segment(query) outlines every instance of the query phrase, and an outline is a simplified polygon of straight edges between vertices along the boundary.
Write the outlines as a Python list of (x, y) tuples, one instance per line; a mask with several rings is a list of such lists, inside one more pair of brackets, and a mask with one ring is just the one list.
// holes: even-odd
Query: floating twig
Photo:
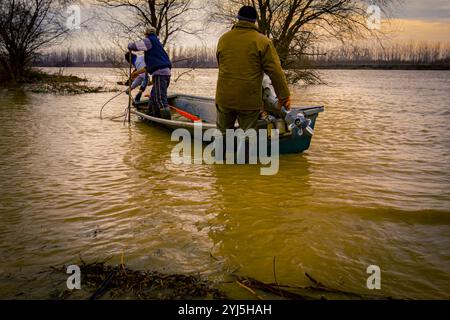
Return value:
[(116, 273), (115, 271), (112, 271), (102, 284), (100, 286), (90, 298), (89, 300), (95, 300), (103, 296), (107, 291), (112, 279)]
[(274, 256), (273, 261), (273, 273), (275, 282), (277, 286), (280, 291), (281, 298), (282, 297), (284, 297), (277, 280), (276, 273), (276, 256)]
[(252, 278), (247, 278), (234, 275), (238, 281), (244, 284), (248, 287), (254, 289), (259, 290), (273, 294), (277, 296), (282, 296), (280, 297), (296, 300), (311, 300), (315, 298), (309, 297), (289, 291), (273, 285), (267, 284)]
[(242, 283), (240, 281), (236, 280), (236, 283), (240, 286), (248, 291), (254, 295), (260, 300), (265, 300), (260, 296), (252, 289), (248, 287)]

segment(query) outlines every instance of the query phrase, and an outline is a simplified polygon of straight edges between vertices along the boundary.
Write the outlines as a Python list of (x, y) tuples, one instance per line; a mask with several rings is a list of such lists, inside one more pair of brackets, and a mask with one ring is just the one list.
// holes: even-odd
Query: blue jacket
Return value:
[(170, 59), (156, 35), (151, 34), (148, 38), (151, 42), (152, 46), (151, 50), (145, 51), (145, 61), (148, 70), (150, 74), (151, 74), (158, 70), (167, 68), (171, 69), (172, 65)]
[(147, 71), (151, 74), (158, 70), (169, 68), (171, 70), (172, 66), (170, 59), (156, 35), (152, 34), (145, 38), (144, 40), (129, 44), (128, 49), (135, 51), (144, 51), (145, 55), (145, 63), (147, 67)]

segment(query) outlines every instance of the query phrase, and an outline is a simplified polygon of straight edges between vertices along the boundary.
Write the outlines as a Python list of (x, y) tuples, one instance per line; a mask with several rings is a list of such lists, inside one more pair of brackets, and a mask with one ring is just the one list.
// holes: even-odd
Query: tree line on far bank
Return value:
[[(396, 43), (388, 46), (370, 45), (346, 45), (334, 47), (312, 49), (313, 54), (302, 59), (293, 67), (302, 68), (359, 68), (414, 69), (450, 69), (450, 44), (425, 42), (407, 42), (403, 43)], [(45, 67), (125, 67), (124, 54), (113, 47), (107, 49), (103, 48), (91, 49), (76, 49), (68, 48), (63, 50), (55, 48), (37, 57), (34, 62), (34, 66)], [(169, 46), (167, 51), (176, 68), (216, 68), (217, 64), (214, 47), (197, 46), (191, 47), (177, 46)]]

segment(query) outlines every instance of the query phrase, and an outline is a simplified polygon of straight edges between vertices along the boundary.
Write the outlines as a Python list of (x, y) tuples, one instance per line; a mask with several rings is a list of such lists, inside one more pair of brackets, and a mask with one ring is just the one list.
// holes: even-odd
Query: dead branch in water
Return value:
[(237, 280), (240, 283), (244, 285), (246, 290), (251, 292), (255, 295), (257, 295), (256, 290), (284, 298), (295, 300), (328, 300), (323, 294), (343, 296), (350, 299), (367, 300), (391, 300), (394, 298), (372, 295), (365, 295), (333, 288), (327, 286), (318, 281), (306, 272), (305, 275), (313, 284), (313, 286), (302, 287), (298, 286), (281, 285), (276, 281), (273, 283), (265, 283), (250, 277), (242, 277), (237, 275), (233, 275)]
[(194, 71), (196, 69), (194, 68), (191, 69), (183, 72), (179, 75), (177, 77), (174, 81), (174, 83), (177, 83), (180, 78), (185, 75), (187, 75)]
[(283, 297), (284, 297), (277, 280), (276, 273), (276, 258), (274, 255), (273, 262), (273, 274), (275, 283), (279, 290), (280, 291), (280, 295)]
[(236, 283), (243, 288), (251, 293), (255, 296), (260, 300), (265, 300), (260, 296), (252, 289), (248, 287), (239, 281), (236, 280)]
[[(109, 299), (133, 296), (139, 299), (158, 299), (162, 300), (191, 299), (227, 299), (226, 293), (218, 289), (218, 284), (234, 283), (254, 296), (258, 300), (270, 299), (271, 295), (285, 299), (302, 300), (353, 299), (360, 300), (390, 300), (394, 298), (375, 295), (360, 294), (330, 287), (322, 283), (306, 272), (305, 276), (312, 282), (312, 286), (294, 286), (279, 284), (276, 274), (276, 259), (273, 260), (273, 273), (276, 283), (265, 283), (256, 279), (242, 276), (232, 273), (233, 281), (216, 283), (203, 279), (199, 275), (165, 274), (154, 271), (139, 271), (128, 269), (125, 265), (123, 253), (117, 266), (106, 265), (106, 261), (88, 264), (80, 258), (80, 269), (83, 279), (83, 283), (90, 292), (88, 298), (92, 300), (97, 300), (109, 293)], [(57, 298), (69, 298), (72, 292), (68, 291), (59, 294)], [(53, 267), (52, 270), (56, 272), (66, 272), (66, 267), (60, 268)]]
[[(295, 293), (281, 288), (276, 285), (271, 284), (267, 284), (255, 279), (247, 277), (235, 276), (238, 282), (242, 284), (249, 289), (253, 290), (257, 290), (286, 298), (294, 300), (314, 300), (314, 298)], [(256, 291), (255, 294), (256, 296)]]

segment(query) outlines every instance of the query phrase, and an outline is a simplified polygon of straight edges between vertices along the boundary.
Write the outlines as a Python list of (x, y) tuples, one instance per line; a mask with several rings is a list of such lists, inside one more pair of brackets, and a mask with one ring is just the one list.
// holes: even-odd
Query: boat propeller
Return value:
[(284, 119), (287, 125), (289, 130), (293, 132), (295, 131), (299, 136), (303, 136), (305, 133), (310, 136), (314, 136), (314, 130), (311, 125), (312, 125), (311, 119), (306, 118), (306, 116), (303, 112), (296, 110), (287, 110), (283, 107), (280, 113), (280, 109), (278, 107), (278, 99), (277, 99), (272, 85), (269, 77), (265, 74), (262, 86), (263, 86), (263, 99), (266, 110), (274, 115), (279, 118)]
[(312, 123), (311, 119), (307, 119), (303, 113), (301, 112), (299, 113), (293, 110), (289, 111), (287, 111), (283, 106), (282, 111), (284, 117), (290, 131), (295, 131), (293, 130), (297, 129), (297, 134), (302, 137), (304, 133), (305, 133), (310, 136), (314, 136), (314, 130), (311, 126)]

